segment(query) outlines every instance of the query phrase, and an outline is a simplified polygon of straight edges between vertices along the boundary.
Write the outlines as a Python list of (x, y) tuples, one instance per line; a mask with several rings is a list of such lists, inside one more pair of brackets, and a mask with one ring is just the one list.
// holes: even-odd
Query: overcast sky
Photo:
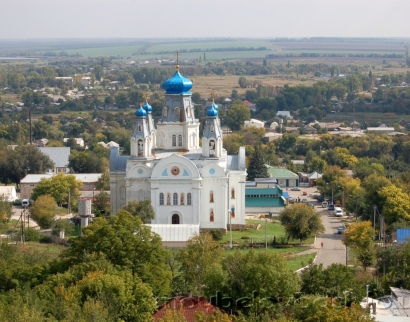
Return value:
[(91, 38), (98, 37), (139, 38), (162, 37), (341, 37), (410, 37), (410, 0), (170, 0), (0, 0), (0, 38)]

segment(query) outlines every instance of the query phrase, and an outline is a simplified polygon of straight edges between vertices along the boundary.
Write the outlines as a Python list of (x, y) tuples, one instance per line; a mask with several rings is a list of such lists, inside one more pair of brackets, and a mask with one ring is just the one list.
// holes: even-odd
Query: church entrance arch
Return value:
[(179, 214), (173, 214), (172, 217), (172, 222), (173, 226), (175, 224), (180, 224), (180, 218)]

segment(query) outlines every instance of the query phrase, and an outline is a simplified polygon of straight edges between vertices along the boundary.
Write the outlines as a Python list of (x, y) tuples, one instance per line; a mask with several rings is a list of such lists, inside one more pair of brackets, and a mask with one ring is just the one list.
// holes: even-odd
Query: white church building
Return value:
[(110, 185), (112, 214), (116, 214), (129, 200), (150, 200), (156, 215), (150, 225), (153, 231), (161, 235), (164, 242), (184, 242), (202, 229), (228, 229), (230, 224), (234, 227), (245, 224), (245, 183), (246, 179), (245, 156), (245, 148), (241, 146), (238, 155), (229, 156), (223, 146), (222, 132), (218, 112), (218, 106), (213, 102), (208, 106), (206, 119), (203, 127), (202, 144), (200, 144), (199, 121), (195, 117), (191, 94), (192, 82), (180, 74), (178, 65), (176, 73), (162, 84), (162, 88), (166, 91), (162, 115), (155, 125), (152, 116), (152, 108), (147, 102), (135, 112), (137, 119), (131, 139), (131, 156), (123, 156), (119, 154), (119, 148), (112, 148), (110, 158)]

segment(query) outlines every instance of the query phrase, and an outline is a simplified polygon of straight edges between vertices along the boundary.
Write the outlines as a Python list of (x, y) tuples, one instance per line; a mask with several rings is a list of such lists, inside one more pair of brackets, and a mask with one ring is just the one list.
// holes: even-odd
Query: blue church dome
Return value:
[(145, 117), (147, 114), (146, 110), (142, 107), (140, 107), (135, 113), (136, 116), (139, 117)]
[(219, 111), (219, 106), (213, 102), (212, 103), (208, 108), (212, 108), (216, 110), (217, 111)]
[(166, 80), (162, 83), (162, 87), (165, 91), (166, 89), (166, 94), (191, 94), (190, 90), (192, 87), (192, 83), (191, 81), (180, 74), (178, 68), (175, 74), (170, 78)]
[(213, 107), (213, 105), (212, 105), (208, 108), (207, 112), (207, 116), (213, 117), (217, 117), (218, 115), (218, 110)]
[(148, 102), (144, 102), (146, 103), (142, 106), (144, 110), (148, 113), (151, 113), (152, 111), (152, 107)]

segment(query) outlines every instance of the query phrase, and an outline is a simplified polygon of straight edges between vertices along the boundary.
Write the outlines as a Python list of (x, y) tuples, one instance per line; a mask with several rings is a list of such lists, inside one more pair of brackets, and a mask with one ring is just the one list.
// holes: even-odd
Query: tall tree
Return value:
[(104, 164), (103, 159), (96, 156), (93, 152), (89, 151), (71, 151), (69, 158), (69, 162), (68, 166), (73, 169), (74, 173), (100, 173), (104, 172)]
[(121, 209), (117, 215), (109, 219), (99, 217), (91, 224), (87, 227), (83, 229), (84, 236), (71, 239), (71, 246), (62, 253), (62, 257), (70, 266), (85, 261), (86, 254), (101, 253), (114, 265), (131, 270), (132, 274), (151, 286), (155, 295), (165, 295), (169, 293), (170, 289), (169, 285), (171, 277), (170, 271), (165, 267), (165, 259), (168, 253), (162, 246), (161, 238), (156, 234), (151, 232), (150, 227), (143, 225), (140, 219)]
[(13, 182), (17, 184), (28, 174), (32, 174), (45, 173), (49, 169), (51, 169), (55, 166), (51, 159), (40, 151), (37, 146), (27, 145), (19, 146), (14, 150), (8, 149), (0, 158), (0, 172), (1, 180), (6, 183), (9, 182)]
[(249, 107), (244, 103), (238, 100), (234, 102), (233, 102), (227, 113), (227, 115), (226, 120), (227, 124), (232, 131), (236, 131), (242, 129), (244, 126), (244, 122), (245, 120), (249, 120), (251, 116)]
[(323, 225), (322, 220), (319, 214), (311, 207), (303, 203), (299, 204), (293, 204), (292, 206), (288, 206), (280, 212), (279, 217), (280, 221), (285, 228), (288, 238), (292, 238), (297, 239), (302, 243), (302, 241), (308, 238), (324, 233), (325, 229)]
[(30, 213), (32, 218), (41, 228), (46, 229), (52, 227), (54, 222), (55, 214), (56, 207), (57, 205), (54, 199), (51, 195), (47, 194), (48, 195), (42, 195), (38, 197), (34, 203), (30, 208)]
[(269, 176), (261, 151), (259, 146), (255, 146), (255, 148), (250, 160), (249, 165), (247, 169), (247, 180), (250, 181), (254, 181), (256, 177), (257, 178), (268, 178)]

